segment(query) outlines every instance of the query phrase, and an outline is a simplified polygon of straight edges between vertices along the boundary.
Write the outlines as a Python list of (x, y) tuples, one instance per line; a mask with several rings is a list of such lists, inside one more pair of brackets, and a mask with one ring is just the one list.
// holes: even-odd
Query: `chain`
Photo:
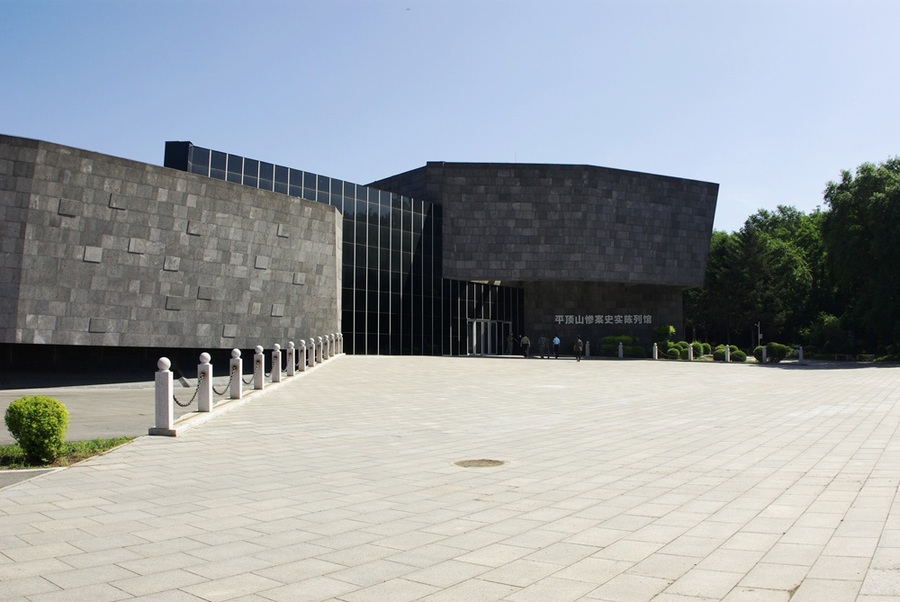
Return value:
[(215, 386), (213, 384), (213, 392), (219, 396), (223, 396), (229, 389), (234, 378), (237, 368), (235, 364), (232, 368), (229, 380), (221, 392), (216, 390)]
[(181, 403), (173, 394), (173, 400), (178, 406), (183, 407), (189, 407), (193, 403), (197, 396), (199, 392), (200, 387), (203, 380), (204, 374), (200, 373), (198, 376), (197, 387), (196, 387), (193, 395), (189, 401), (185, 403)]

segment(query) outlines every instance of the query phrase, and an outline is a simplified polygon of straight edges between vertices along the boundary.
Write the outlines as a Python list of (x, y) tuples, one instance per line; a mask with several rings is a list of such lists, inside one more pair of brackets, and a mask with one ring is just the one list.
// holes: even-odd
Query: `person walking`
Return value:
[(543, 336), (540, 336), (538, 342), (538, 353), (542, 359), (549, 358), (549, 346), (547, 337)]
[(555, 355), (555, 359), (558, 359), (559, 355), (559, 350), (561, 342), (558, 336), (555, 335), (552, 340), (553, 350), (553, 351)]
[(576, 361), (580, 362), (582, 355), (584, 347), (582, 339), (578, 336), (573, 346), (573, 351), (576, 358)]
[(522, 349), (524, 358), (528, 357), (530, 345), (530, 340), (527, 335), (523, 335), (520, 341), (520, 345)]

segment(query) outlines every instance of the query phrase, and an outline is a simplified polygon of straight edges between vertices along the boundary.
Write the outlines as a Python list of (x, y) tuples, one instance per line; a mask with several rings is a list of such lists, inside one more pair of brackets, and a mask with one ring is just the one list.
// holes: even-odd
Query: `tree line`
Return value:
[(769, 341), (805, 346), (811, 353), (900, 355), (900, 158), (892, 158), (880, 164), (864, 163), (854, 171), (844, 170), (839, 181), (828, 182), (824, 194), (825, 208), (806, 214), (791, 206), (779, 206), (775, 211), (761, 210), (749, 217), (738, 232), (713, 231), (703, 287), (684, 291), (685, 336), (754, 349), (761, 331), (764, 344)]

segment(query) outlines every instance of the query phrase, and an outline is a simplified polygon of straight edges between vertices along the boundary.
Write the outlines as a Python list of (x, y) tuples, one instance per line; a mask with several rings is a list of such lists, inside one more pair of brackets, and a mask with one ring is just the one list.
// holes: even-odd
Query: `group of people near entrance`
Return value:
[[(542, 358), (549, 358), (551, 354), (547, 337), (541, 336), (538, 341), (538, 354)], [(584, 343), (579, 335), (573, 343), (573, 353), (577, 361), (580, 361), (583, 356), (584, 350)], [(528, 357), (530, 352), (531, 344), (530, 338), (526, 335), (522, 335), (519, 339), (520, 349), (524, 358)], [(558, 360), (561, 342), (560, 338), (555, 335), (552, 340), (552, 354)], [(510, 334), (507, 339), (508, 354), (512, 354), (513, 343), (515, 339), (514, 335)]]

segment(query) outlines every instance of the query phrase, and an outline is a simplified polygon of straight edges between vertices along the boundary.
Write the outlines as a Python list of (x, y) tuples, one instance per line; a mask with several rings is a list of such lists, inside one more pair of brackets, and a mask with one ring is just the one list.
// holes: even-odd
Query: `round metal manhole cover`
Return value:
[(503, 461), (492, 459), (473, 459), (471, 460), (464, 460), (455, 462), (455, 465), (466, 468), (493, 467), (504, 465)]

